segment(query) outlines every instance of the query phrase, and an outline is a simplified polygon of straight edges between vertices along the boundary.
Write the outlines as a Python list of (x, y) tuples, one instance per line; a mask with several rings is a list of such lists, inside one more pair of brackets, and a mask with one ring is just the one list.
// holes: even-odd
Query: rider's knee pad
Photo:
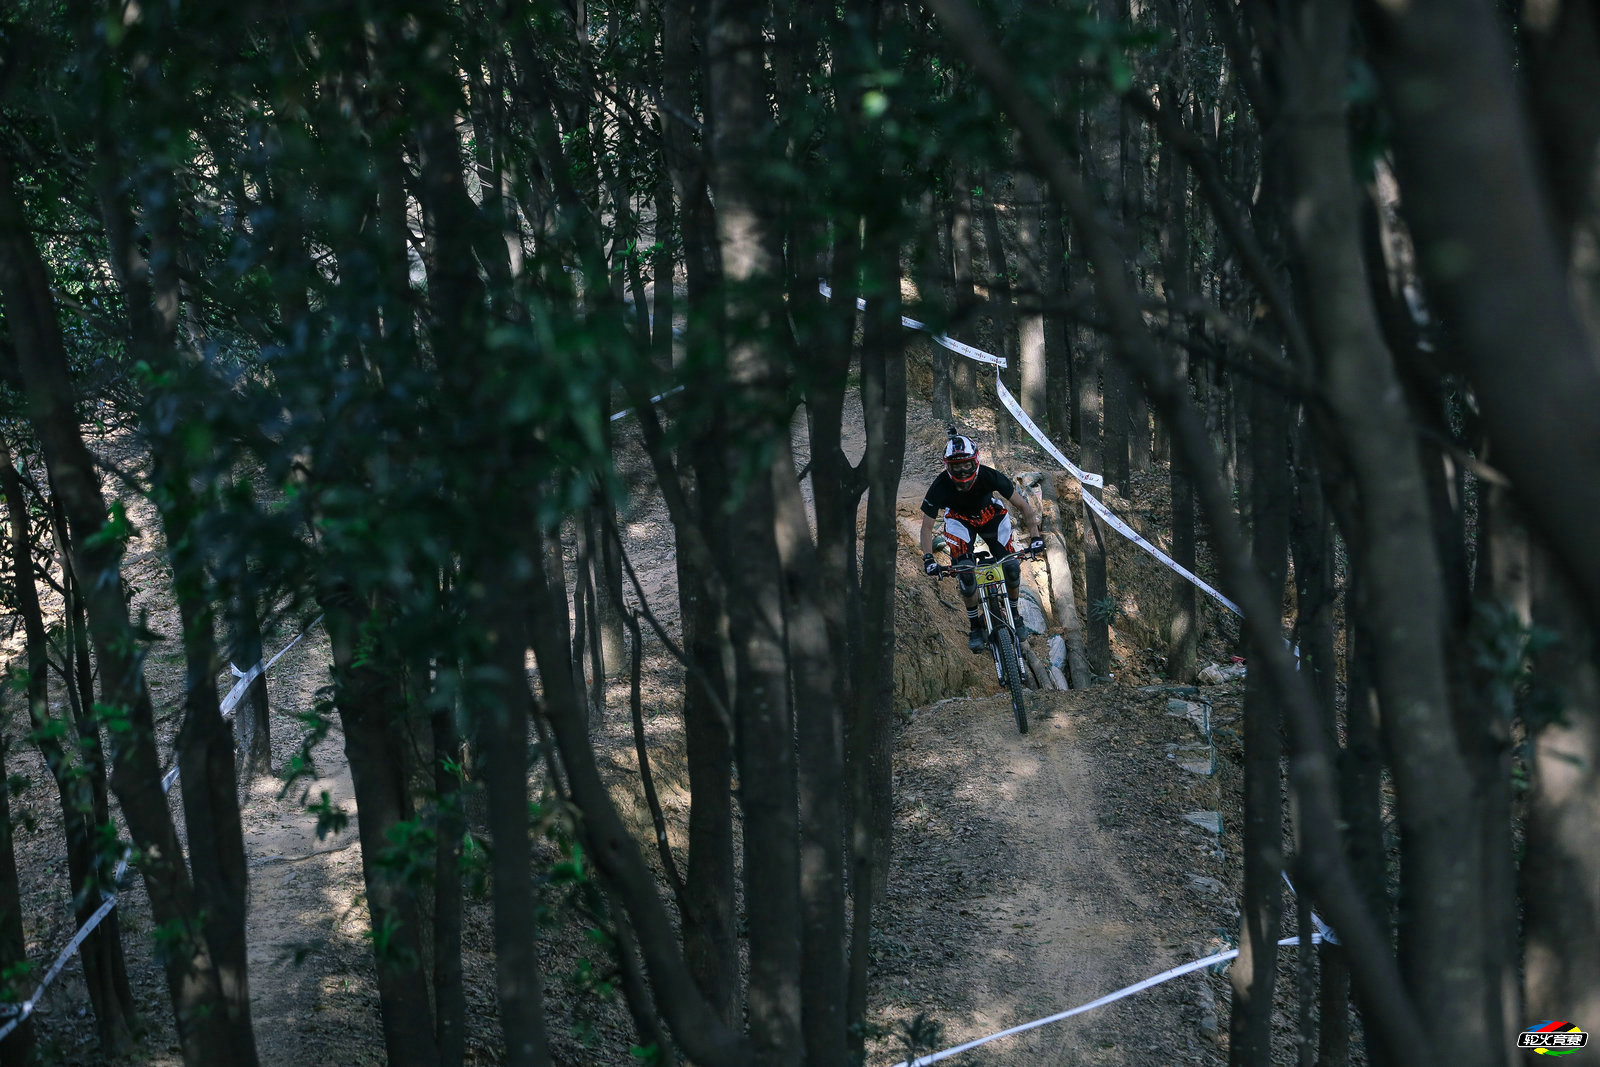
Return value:
[(969, 598), (975, 595), (977, 591), (977, 585), (975, 575), (975, 567), (970, 559), (963, 559), (956, 562), (954, 566), (960, 592), (964, 598)]
[(1014, 590), (1019, 588), (1020, 578), (1020, 561), (1014, 558), (1005, 560), (1002, 564), (1003, 571), (1008, 588)]

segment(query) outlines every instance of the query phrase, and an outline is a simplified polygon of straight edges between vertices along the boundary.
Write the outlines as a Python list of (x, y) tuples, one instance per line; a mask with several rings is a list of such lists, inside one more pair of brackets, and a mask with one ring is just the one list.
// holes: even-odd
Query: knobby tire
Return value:
[(1002, 663), (1017, 725), (1020, 733), (1027, 734), (1028, 724), (1024, 702), (1018, 654), (1014, 635), (1011, 630), (1002, 627), (997, 629), (996, 636), (999, 646)]

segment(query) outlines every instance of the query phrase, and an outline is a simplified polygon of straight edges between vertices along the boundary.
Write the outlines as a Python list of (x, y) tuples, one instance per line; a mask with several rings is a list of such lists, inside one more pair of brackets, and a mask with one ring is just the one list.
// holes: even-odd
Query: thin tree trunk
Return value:
[[(974, 214), (972, 192), (973, 176), (958, 164), (954, 173), (955, 203), (951, 218), (949, 240), (953, 281), (953, 313), (959, 318), (978, 304), (974, 268)], [(954, 404), (962, 410), (970, 410), (977, 400), (976, 363), (964, 358), (957, 361), (954, 371)]]
[[(1047, 289), (1046, 275), (1042, 193), (1037, 178), (1026, 172), (1019, 172), (1016, 178), (1016, 208), (1019, 275), (1026, 287), (1032, 290), (1034, 304)], [(1021, 312), (1019, 328), (1020, 390), (1018, 397), (1025, 412), (1040, 425), (1048, 423), (1047, 398), (1047, 351), (1045, 314), (1037, 308)]]
[(843, 666), (835, 658), (822, 605), (824, 583), (832, 587), (820, 570), (789, 448), (780, 443), (770, 471), (776, 509), (787, 616), (787, 635), (795, 691), (801, 851), (800, 887), (803, 912), (801, 1001), (806, 1063), (846, 1063), (846, 991), (843, 799), (839, 786), (844, 776), (844, 718), (836, 672)]
[(1067, 650), (1068, 672), (1072, 689), (1087, 689), (1093, 682), (1081, 618), (1077, 610), (1074, 583), (1069, 554), (1066, 547), (1065, 509), (1061, 502), (1065, 475), (1047, 475), (1047, 484), (1042, 487), (1044, 532), (1046, 544), (1046, 557), (1054, 603), (1054, 612), (1057, 623), (1062, 629)]
[[(1047, 433), (1062, 447), (1072, 435), (1074, 397), (1072, 390), (1068, 324), (1062, 314), (1046, 314), (1044, 322), (1045, 401)], [(1063, 299), (1067, 294), (1066, 242), (1062, 227), (1060, 206), (1051, 196), (1044, 200), (1041, 251), (1043, 258), (1043, 292), (1047, 299)]]
[(167, 446), (153, 444), (156, 485), (162, 486), (162, 521), (171, 564), (173, 594), (178, 603), (186, 667), (184, 714), (177, 741), (183, 804), (196, 896), (212, 957), (218, 969), (236, 1063), (255, 1064), (256, 1054), (251, 1028), (246, 939), (246, 914), (249, 890), (239, 811), (232, 730), (222, 718), (213, 674), (216, 655), (212, 601), (193, 523), (199, 504), (187, 493), (188, 472), (168, 470)]
[[(1239, 958), (1228, 973), (1234, 994), (1228, 1059), (1234, 1067), (1268, 1067), (1272, 1062), (1272, 1022), (1278, 939), (1281, 935), (1281, 884), (1283, 833), (1280, 721), (1277, 703), (1256, 671), (1246, 677), (1243, 731), (1244, 757), (1244, 881)], [(1254, 396), (1258, 479), (1251, 485), (1255, 498), (1253, 561), (1281, 613), (1289, 543), (1289, 491), (1285, 398), (1260, 386), (1251, 391)]]
[(627, 909), (658, 1005), (684, 1055), (709, 1067), (747, 1067), (751, 1062), (750, 1047), (742, 1035), (719, 1019), (690, 976), (653, 876), (616, 810), (598, 770), (582, 711), (582, 697), (571, 681), (569, 653), (558, 619), (565, 596), (547, 568), (548, 556), (534, 528), (528, 553), (536, 572), (527, 597), (527, 631), (536, 656), (544, 692), (542, 710), (553, 732), (574, 804), (584, 813), (579, 832), (590, 856)]
[[(334, 659), (334, 700), (339, 713), (358, 811), (363, 873), (370, 917), (385, 1045), (390, 1064), (411, 1067), (434, 1067), (438, 1062), (434, 1023), (423, 969), (419, 911), (414, 891), (381, 862), (390, 846), (390, 831), (412, 816), (403, 765), (387, 718), (401, 705), (389, 656), (381, 649), (358, 649), (362, 624), (373, 609), (355, 598), (347, 589), (332, 588), (319, 595)], [(493, 745), (484, 739), (485, 755), (491, 754)]]
[[(741, 564), (729, 574), (730, 598), (727, 605), (737, 681), (734, 704), (736, 748), (745, 834), (745, 907), (749, 936), (748, 1023), (755, 1067), (797, 1065), (803, 1053), (801, 1010), (801, 927), (798, 802), (793, 745), (794, 732), (772, 485), (758, 478), (747, 485), (742, 504), (727, 521), (729, 536), (741, 546)], [(757, 153), (775, 138), (762, 87), (765, 11), (724, 0), (712, 0), (707, 54), (717, 228), (732, 341), (727, 348), (730, 385), (739, 402), (730, 406), (729, 438), (749, 440), (773, 430), (766, 422), (785, 409), (783, 373), (773, 352), (777, 323), (770, 303), (781, 291), (781, 258), (770, 195), (756, 165)]]
[[(483, 621), (494, 635), (486, 663), (493, 668), (497, 681), (485, 686), (475, 718), (486, 752), (494, 907), (495, 972), (508, 1062), (519, 1067), (547, 1067), (551, 1062), (545, 1025), (540, 953), (535, 918), (536, 901), (532, 871), (528, 785), (528, 738), (530, 709), (524, 666), (525, 634), (512, 606), (521, 595), (491, 597), (483, 606)], [(492, 567), (493, 573), (505, 574), (505, 567)]]
[[(995, 352), (1007, 357), (1007, 367), (1001, 370), (1000, 377), (1015, 396), (1021, 389), (1020, 356), (1015, 299), (1011, 291), (1010, 272), (998, 216), (999, 176), (991, 171), (985, 177), (983, 191), (978, 207), (989, 274), (989, 305), (994, 325), (993, 343)], [(1013, 420), (1001, 417), (996, 423), (997, 450), (1007, 454), (1012, 449), (1014, 437)]]
[[(14, 1005), (31, 995), (32, 976), (27, 971), (28, 959), (22, 917), (23, 908), (15, 856), (9, 789), (0, 789), (0, 964), (8, 975), (20, 975), (8, 982), (4, 991), (10, 1004)], [(0, 1044), (0, 1067), (27, 1067), (34, 1063), (35, 1037), (32, 1016), (22, 1021)], [(0, 734), (0, 780), (9, 781), (5, 759), (9, 746), (8, 740)], [(115, 1053), (102, 1040), (102, 1050), (107, 1056)]]
[(433, 939), (433, 988), (435, 1008), (435, 1035), (440, 1067), (462, 1067), (466, 1045), (466, 1009), (462, 954), (462, 882), (461, 861), (466, 826), (462, 805), (461, 746), (454, 716), (454, 708), (443, 702), (435, 704), (430, 716), (434, 756), (434, 786), (436, 797)]
[[(246, 784), (254, 775), (271, 773), (271, 732), (266, 678), (264, 673), (252, 681), (235, 713), (236, 732), (242, 739), (238, 747), (238, 775)], [(248, 672), (263, 656), (258, 593), (253, 582), (247, 580), (233, 594), (230, 605), (231, 655), (235, 668)]]
[[(1347, 686), (1346, 709), (1346, 744), (1339, 757), (1341, 812), (1347, 826), (1346, 849), (1357, 884), (1364, 888), (1368, 910), (1378, 917), (1387, 940), (1392, 940), (1391, 910), (1382, 807), (1382, 745), (1379, 712), (1372, 684), (1371, 653), (1365, 628), (1347, 608), (1345, 654)], [(1393, 1062), (1378, 1035), (1369, 1027), (1366, 1031), (1365, 1049), (1370, 1063), (1382, 1067)], [(1359, 570), (1354, 570), (1346, 594), (1347, 604), (1356, 600), (1363, 577)], [(1365, 1015), (1370, 1009), (1358, 987), (1357, 1002)]]
[[(1083, 507), (1083, 546), (1088, 618), (1087, 647), (1090, 668), (1095, 676), (1105, 677), (1110, 669), (1108, 593), (1104, 525), (1085, 503)], [(1097, 471), (1101, 466), (1101, 395), (1099, 385), (1101, 350), (1099, 344), (1092, 342), (1080, 347), (1078, 355), (1078, 417), (1080, 440), (1079, 464), (1086, 470)], [(1102, 490), (1083, 485), (1082, 494), (1099, 498)]]

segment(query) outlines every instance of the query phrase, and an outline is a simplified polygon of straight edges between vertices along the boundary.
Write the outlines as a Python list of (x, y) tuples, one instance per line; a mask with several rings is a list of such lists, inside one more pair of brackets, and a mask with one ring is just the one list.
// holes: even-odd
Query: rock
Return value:
[(1024, 589), (1017, 605), (1021, 623), (1031, 634), (1042, 634), (1046, 632), (1047, 623), (1043, 612), (1031, 590)]
[(1185, 821), (1202, 828), (1214, 834), (1221, 834), (1223, 829), (1222, 816), (1218, 811), (1195, 811), (1184, 814)]
[(1196, 686), (1173, 684), (1151, 685), (1139, 687), (1135, 691), (1143, 695), (1151, 695), (1166, 694), (1170, 697), (1192, 700), (1199, 699), (1200, 693)]
[(1050, 677), (1053, 684), (1061, 691), (1065, 691), (1070, 688), (1068, 681), (1063, 671), (1059, 666), (1052, 664), (1049, 669)]
[(1225, 888), (1219, 880), (1193, 872), (1188, 872), (1187, 876), (1189, 887), (1198, 892), (1208, 895), (1220, 895), (1225, 892)]
[(1208, 759), (1204, 761), (1178, 761), (1178, 766), (1186, 772), (1209, 777), (1213, 772), (1212, 762)]
[(1202, 705), (1179, 699), (1172, 699), (1168, 701), (1166, 710), (1169, 716), (1186, 718), (1203, 738), (1207, 736), (1208, 726), (1206, 711)]
[(1053, 667), (1064, 668), (1067, 662), (1067, 648), (1064, 638), (1058, 634), (1050, 637), (1048, 643), (1048, 661)]
[(1214, 663), (1207, 666), (1199, 675), (1199, 682), (1210, 685), (1215, 685), (1243, 678), (1246, 674), (1246, 666), (1242, 664), (1231, 664), (1226, 666)]
[(1202, 981), (1197, 988), (1196, 1003), (1199, 1010), (1199, 1028), (1205, 1037), (1212, 1040), (1217, 1039), (1219, 1034), (1218, 1012), (1214, 996), (1208, 984)]

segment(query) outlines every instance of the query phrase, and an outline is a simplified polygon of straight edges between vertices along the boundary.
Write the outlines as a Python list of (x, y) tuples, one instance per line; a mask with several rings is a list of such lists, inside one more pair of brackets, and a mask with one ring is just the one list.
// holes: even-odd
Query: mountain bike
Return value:
[(963, 557), (956, 565), (940, 567), (940, 577), (953, 576), (970, 567), (979, 589), (979, 600), (989, 648), (995, 663), (998, 679), (1010, 692), (1012, 706), (1019, 732), (1027, 734), (1028, 724), (1021, 679), (1020, 637), (1005, 584), (1003, 564), (1010, 559), (1028, 560), (1033, 558), (1029, 553), (1011, 553), (995, 559), (989, 552), (976, 552)]

